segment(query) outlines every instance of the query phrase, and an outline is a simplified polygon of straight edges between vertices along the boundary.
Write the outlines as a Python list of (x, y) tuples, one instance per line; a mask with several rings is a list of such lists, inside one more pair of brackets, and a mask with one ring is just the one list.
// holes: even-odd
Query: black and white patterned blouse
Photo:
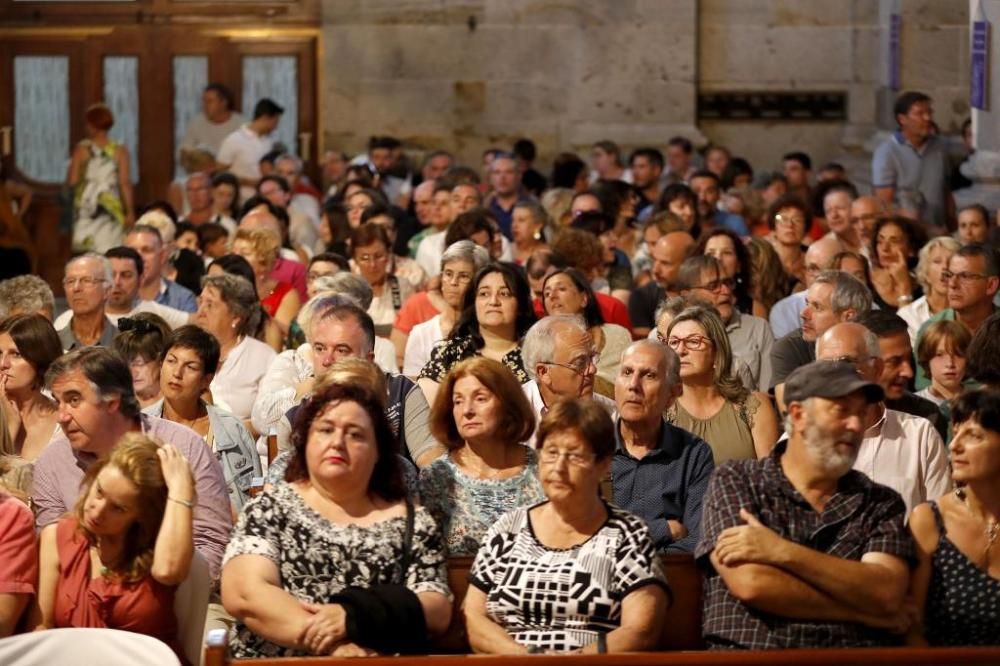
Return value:
[[(246, 554), (261, 555), (273, 561), (279, 570), (282, 588), (297, 599), (312, 603), (325, 603), (332, 596), (350, 586), (365, 587), (399, 581), (406, 521), (404, 517), (391, 518), (369, 526), (337, 525), (310, 508), (291, 484), (281, 484), (250, 501), (240, 515), (225, 553), (223, 565), (234, 557)], [(421, 507), (416, 507), (410, 565), (405, 576), (405, 584), (413, 593), (436, 592), (452, 598), (447, 582), (446, 562), (439, 529), (429, 513)], [(230, 646), (234, 658), (246, 658), (280, 656), (300, 656), (306, 654), (274, 644), (256, 635), (241, 622), (237, 622)]]
[(499, 625), (520, 645), (554, 651), (574, 650), (595, 642), (599, 633), (607, 633), (619, 627), (623, 599), (631, 592), (645, 585), (657, 584), (667, 588), (665, 575), (643, 520), (615, 506), (607, 505), (608, 519), (592, 537), (581, 545), (567, 549), (552, 549), (541, 544), (536, 537), (528, 514), (534, 507), (524, 507), (504, 514), (488, 532), (474, 561), (469, 582), (487, 595), (486, 609), (488, 617)]
[[(420, 373), (419, 378), (428, 378), (440, 384), (452, 367), (459, 362), (468, 358), (481, 355), (471, 337), (448, 338), (433, 348), (429, 360)], [(520, 347), (519, 346), (503, 355), (501, 361), (514, 375), (521, 385), (531, 380), (525, 369)]]

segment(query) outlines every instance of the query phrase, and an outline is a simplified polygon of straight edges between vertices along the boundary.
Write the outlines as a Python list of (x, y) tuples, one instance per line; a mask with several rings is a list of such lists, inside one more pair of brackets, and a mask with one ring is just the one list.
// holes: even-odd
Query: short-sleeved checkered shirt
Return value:
[(890, 634), (855, 623), (799, 620), (760, 612), (736, 600), (708, 559), (722, 530), (744, 524), (738, 513), (744, 507), (781, 537), (826, 554), (845, 559), (858, 560), (866, 553), (877, 552), (899, 557), (913, 563), (915, 550), (909, 533), (905, 526), (905, 507), (898, 493), (853, 470), (840, 479), (837, 492), (828, 500), (822, 513), (818, 513), (792, 485), (783, 472), (780, 461), (787, 444), (782, 441), (766, 459), (731, 461), (717, 468), (712, 478), (703, 506), (702, 535), (694, 554), (706, 575), (704, 596), (703, 635), (711, 648), (775, 649), (781, 648), (882, 646), (897, 642)]

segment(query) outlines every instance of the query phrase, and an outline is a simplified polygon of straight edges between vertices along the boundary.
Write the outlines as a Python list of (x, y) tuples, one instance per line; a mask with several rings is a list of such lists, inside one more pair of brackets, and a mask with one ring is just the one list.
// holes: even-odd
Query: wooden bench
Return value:
[(529, 664), (533, 666), (710, 666), (747, 665), (766, 666), (777, 665), (842, 666), (846, 664), (869, 666), (905, 665), (910, 666), (964, 666), (1000, 664), (1000, 648), (891, 648), (786, 650), (782, 651), (680, 652), (635, 653), (604, 655), (536, 655), (523, 657), (470, 655), (411, 657), (375, 657), (362, 660), (326, 657), (310, 657), (228, 660), (224, 648), (210, 648), (206, 650), (205, 666), (341, 666), (345, 664), (363, 664), (367, 666), (507, 666), (513, 664)]
[(439, 651), (449, 653), (417, 657), (376, 657), (362, 661), (319, 657), (231, 660), (225, 647), (206, 646), (204, 666), (325, 666), (350, 662), (367, 666), (410, 664), (418, 666), (498, 666), (517, 662), (543, 666), (547, 664), (629, 666), (740, 664), (779, 664), (840, 665), (847, 663), (876, 665), (893, 664), (911, 664), (935, 666), (986, 664), (1000, 666), (1000, 648), (938, 648), (820, 649), (743, 652), (705, 652), (701, 632), (702, 577), (690, 555), (673, 554), (661, 556), (673, 595), (660, 645), (660, 652), (605, 655), (534, 655), (526, 658), (470, 655), (460, 608), (468, 587), (468, 575), (472, 562), (472, 557), (450, 558), (448, 564), (449, 585), (455, 597), (453, 621), (448, 633), (436, 646)]

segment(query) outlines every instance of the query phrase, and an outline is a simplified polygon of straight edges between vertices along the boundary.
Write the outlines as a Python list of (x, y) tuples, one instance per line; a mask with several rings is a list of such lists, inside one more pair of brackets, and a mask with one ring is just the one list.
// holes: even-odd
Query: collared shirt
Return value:
[[(270, 135), (262, 136), (250, 129), (249, 124), (245, 124), (225, 138), (220, 146), (216, 160), (221, 164), (228, 165), (227, 170), (240, 178), (259, 180), (261, 176), (259, 164), (264, 155), (268, 153), (273, 147), (273, 141)], [(245, 201), (255, 194), (252, 186), (240, 185), (240, 200)]]
[[(884, 400), (886, 408), (925, 419), (929, 421), (945, 443), (951, 441), (948, 434), (949, 426), (949, 419), (936, 403), (921, 396), (907, 391), (899, 399), (888, 399)], [(966, 378), (965, 386), (975, 386), (976, 382), (971, 378)]]
[(822, 512), (817, 512), (794, 487), (783, 472), (780, 460), (788, 444), (779, 442), (768, 457), (762, 460), (728, 461), (715, 471), (705, 499), (701, 539), (693, 555), (705, 574), (703, 605), (703, 635), (711, 648), (765, 649), (819, 647), (855, 647), (888, 645), (899, 641), (887, 632), (866, 627), (858, 623), (799, 620), (763, 613), (737, 600), (714, 569), (709, 558), (721, 533), (727, 528), (746, 524), (739, 515), (742, 507), (784, 539), (835, 557), (858, 561), (868, 552), (886, 553), (913, 562), (915, 552), (911, 536), (905, 527), (906, 509), (898, 494), (889, 488), (876, 484), (859, 472), (851, 470), (839, 480), (837, 491), (826, 503)]
[[(542, 418), (548, 412), (548, 407), (545, 403), (540, 391), (537, 380), (534, 379), (521, 385), (521, 387), (536, 417), (536, 423), (535, 430), (529, 439), (524, 442), (525, 446), (535, 449), (535, 435)], [(592, 398), (595, 402), (605, 408), (613, 420), (617, 417), (616, 403), (608, 397), (593, 392)]]
[[(621, 420), (617, 417), (615, 430), (616, 448), (612, 463), (612, 474), (615, 504), (643, 518), (649, 527), (651, 537), (657, 549), (678, 552), (690, 552), (699, 541), (703, 498), (714, 467), (713, 455), (707, 443), (688, 432), (662, 421), (659, 446), (640, 459), (634, 457), (627, 450), (620, 434)], [(673, 541), (667, 520), (676, 520), (682, 523), (688, 531), (687, 537)]]
[(875, 482), (891, 488), (900, 494), (909, 514), (918, 504), (942, 497), (953, 488), (948, 459), (941, 437), (927, 419), (891, 409), (885, 409), (882, 418), (875, 424), (866, 430), (853, 467), (866, 475)]
[(908, 142), (898, 130), (876, 148), (872, 157), (872, 188), (894, 187), (894, 206), (901, 208), (917, 210), (924, 222), (941, 226), (945, 223), (946, 190), (950, 171), (950, 162), (945, 142), (937, 136), (929, 136), (919, 149)]
[(186, 312), (193, 313), (197, 311), (197, 301), (195, 295), (188, 289), (171, 280), (161, 279), (160, 289), (155, 299), (155, 302), (172, 308)]
[[(185, 325), (189, 323), (190, 313), (175, 309), (150, 300), (135, 299), (129, 312), (120, 314), (105, 311), (105, 315), (116, 328), (121, 317), (132, 317), (139, 313), (146, 312), (156, 314), (164, 319), (172, 329)], [(71, 310), (67, 310), (57, 317), (53, 323), (54, 327), (58, 330), (68, 325), (73, 314)]]
[(777, 340), (773, 345), (771, 358), (772, 366), (771, 391), (776, 386), (782, 384), (790, 373), (797, 368), (816, 360), (815, 351), (815, 343), (805, 341), (802, 336), (802, 330), (800, 328)]
[[(65, 352), (69, 352), (79, 348), (89, 346), (82, 343), (75, 335), (72, 329), (72, 314), (69, 320), (64, 327), (57, 331), (58, 336)], [(97, 346), (110, 348), (113, 340), (119, 331), (106, 316), (105, 319), (105, 325), (99, 339), (93, 346)]]
[[(139, 420), (142, 432), (162, 442), (174, 445), (190, 464), (195, 484), (196, 502), (193, 512), (193, 534), (194, 546), (208, 563), (214, 579), (218, 577), (222, 558), (232, 524), (228, 491), (220, 464), (202, 438), (189, 428), (157, 417), (141, 414)], [(32, 497), (36, 511), (36, 524), (39, 529), (57, 520), (74, 506), (80, 493), (80, 485), (86, 471), (98, 458), (95, 454), (74, 450), (65, 435), (59, 431), (37, 459), (34, 470)]]
[(801, 312), (805, 309), (806, 299), (806, 290), (792, 294), (777, 302), (772, 308), (769, 315), (769, 321), (773, 336), (777, 339), (789, 334), (801, 327)]
[(774, 343), (774, 338), (767, 320), (735, 311), (726, 328), (734, 357), (744, 362), (751, 374), (752, 382), (747, 388), (751, 390), (768, 391), (771, 385), (772, 371), (771, 355)]

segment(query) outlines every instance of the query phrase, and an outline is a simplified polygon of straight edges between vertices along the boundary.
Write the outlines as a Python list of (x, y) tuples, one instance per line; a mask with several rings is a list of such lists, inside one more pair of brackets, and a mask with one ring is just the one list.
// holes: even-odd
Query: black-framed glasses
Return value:
[(946, 270), (941, 273), (943, 280), (950, 282), (953, 278), (957, 278), (961, 282), (970, 282), (974, 280), (986, 279), (992, 276), (979, 273), (967, 272), (968, 271), (956, 273)]

